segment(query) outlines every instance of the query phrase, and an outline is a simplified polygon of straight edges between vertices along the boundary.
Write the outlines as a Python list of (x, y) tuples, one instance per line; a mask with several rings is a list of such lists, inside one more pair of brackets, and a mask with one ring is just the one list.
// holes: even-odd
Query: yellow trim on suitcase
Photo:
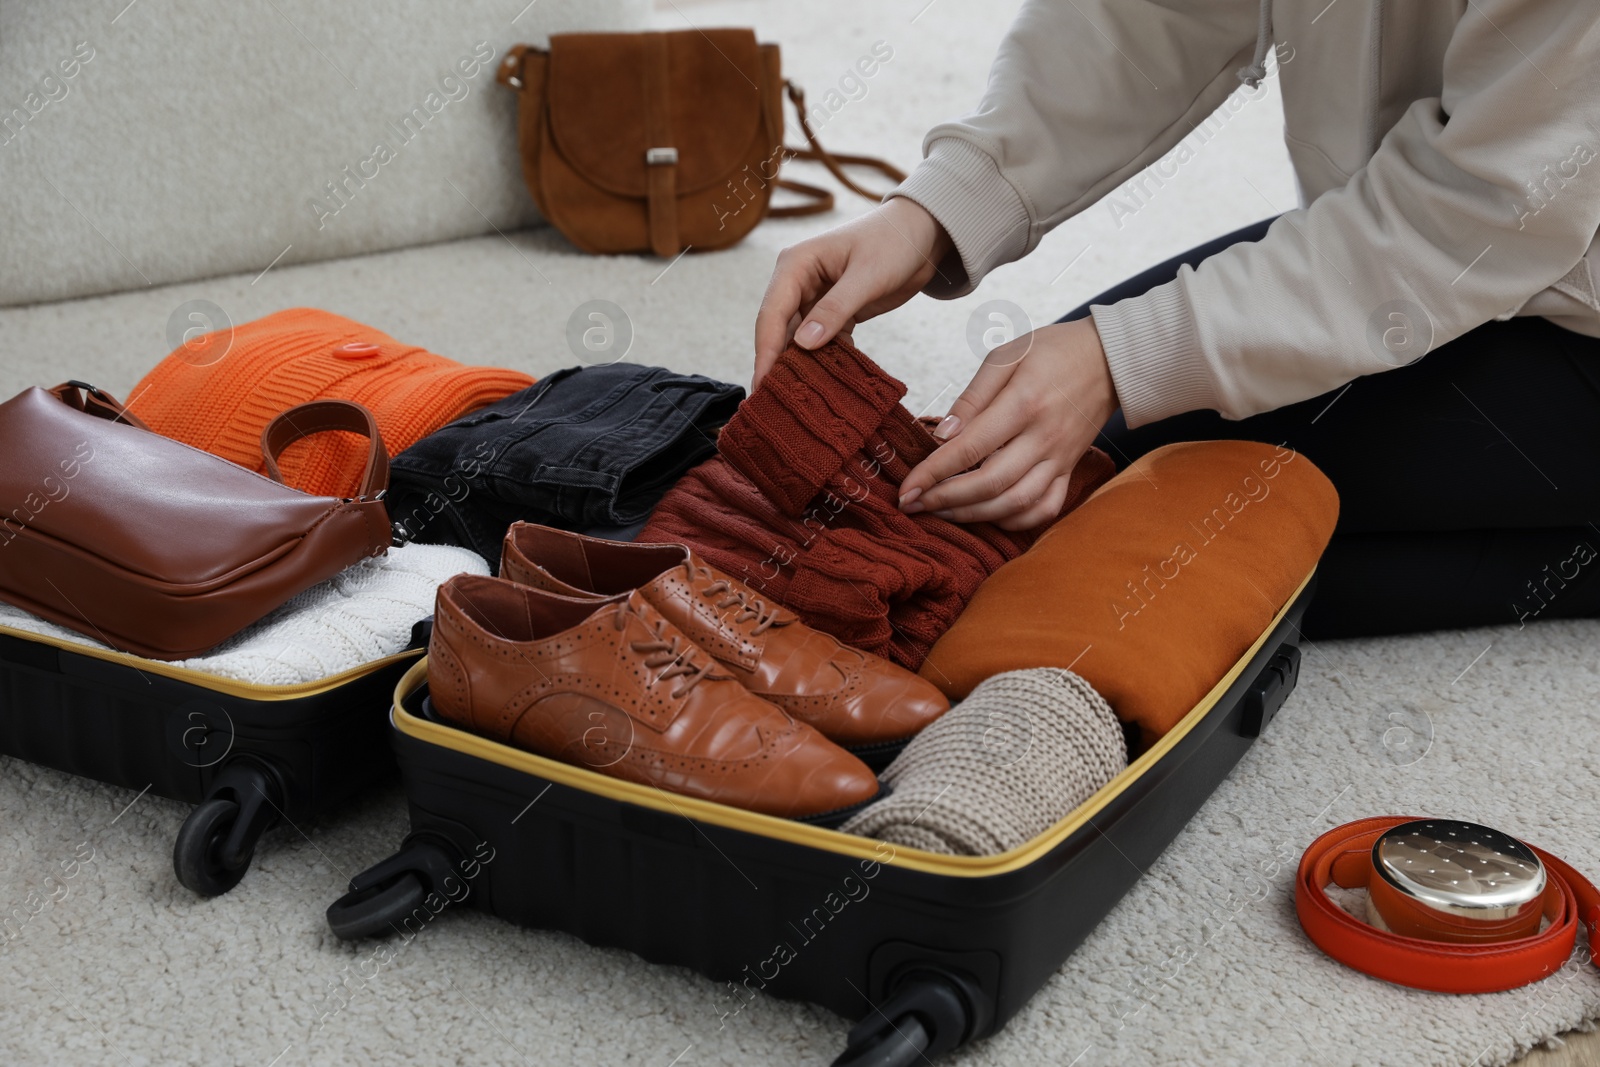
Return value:
[(238, 698), (259, 701), (285, 700), (322, 693), (339, 687), (391, 664), (422, 655), (421, 649), (400, 652), (318, 680), (281, 686), (244, 682), (126, 653), (81, 644), (0, 624), (0, 634), (46, 645), (77, 654), (128, 667), (145, 674), (155, 674)]
[(625, 781), (537, 755), (409, 714), (400, 703), (426, 680), (427, 659), (413, 665), (397, 683), (391, 717), (395, 726), (408, 736), (551, 781), (615, 799), (704, 822), (856, 858), (939, 875), (973, 877), (998, 875), (1030, 865), (1086, 824), (1118, 794), (1164, 756), (1209, 713), (1271, 636), (1315, 574), (1315, 569), (1299, 585), (1268, 626), (1226, 674), (1177, 725), (1080, 806), (1037, 837), (1016, 848), (992, 856), (950, 856), (812, 826)]

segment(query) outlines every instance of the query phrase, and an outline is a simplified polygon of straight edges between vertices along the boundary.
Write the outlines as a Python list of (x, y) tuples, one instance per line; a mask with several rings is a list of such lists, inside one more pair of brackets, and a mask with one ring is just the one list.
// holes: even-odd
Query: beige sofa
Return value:
[(544, 41), (552, 31), (642, 28), (650, 15), (647, 0), (386, 0), (382, 4), (271, 0), (247, 3), (198, 0), (117, 0), (109, 5), (6, 0), (0, 14), (0, 306), (50, 301), (389, 249), (522, 227), (536, 218), (516, 168), (512, 94), (493, 84), (496, 64), (511, 43)]

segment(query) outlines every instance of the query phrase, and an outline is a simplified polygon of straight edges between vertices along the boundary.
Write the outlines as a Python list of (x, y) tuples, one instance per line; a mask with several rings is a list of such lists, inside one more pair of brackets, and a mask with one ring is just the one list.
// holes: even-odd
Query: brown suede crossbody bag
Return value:
[[(261, 434), (269, 478), (150, 431), (112, 396), (83, 383), (69, 382), (51, 389), (29, 388), (0, 407), (0, 599), (123, 651), (158, 659), (184, 659), (210, 650), (297, 594), (363, 558), (385, 554), (392, 537), (383, 497), (388, 481), (388, 456), (370, 411), (354, 403), (329, 399), (300, 405), (280, 414)], [(282, 484), (276, 458), (301, 437), (329, 430), (354, 432), (369, 438), (369, 453), (359, 496), (353, 499), (313, 496)]]
[[(596, 254), (648, 252), (667, 258), (690, 248), (706, 250), (730, 247), (749, 233), (762, 218), (807, 215), (832, 209), (833, 197), (827, 190), (777, 177), (784, 159), (799, 158), (822, 163), (846, 188), (873, 201), (881, 198), (850, 180), (843, 166), (866, 165), (898, 183), (906, 176), (889, 163), (870, 157), (827, 153), (812, 133), (801, 90), (782, 79), (779, 46), (759, 43), (750, 28), (662, 32), (558, 34), (547, 51), (520, 44), (508, 51), (496, 79), (518, 93), (520, 151), (525, 181), (543, 217), (581, 249)], [(811, 148), (784, 147), (782, 98), (786, 89)], [(773, 208), (770, 203), (774, 186), (800, 194), (810, 202)]]

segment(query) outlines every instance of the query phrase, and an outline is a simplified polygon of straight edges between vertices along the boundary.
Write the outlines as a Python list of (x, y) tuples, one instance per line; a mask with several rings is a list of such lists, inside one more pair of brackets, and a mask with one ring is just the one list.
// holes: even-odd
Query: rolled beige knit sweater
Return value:
[(894, 792), (844, 823), (843, 831), (933, 852), (957, 855), (992, 855), (1017, 847), (1044, 832), (1128, 765), (1124, 733), (1109, 704), (1082, 678), (1065, 669), (1039, 668), (1000, 673), (980, 683), (969, 695), (913, 739), (882, 775)]

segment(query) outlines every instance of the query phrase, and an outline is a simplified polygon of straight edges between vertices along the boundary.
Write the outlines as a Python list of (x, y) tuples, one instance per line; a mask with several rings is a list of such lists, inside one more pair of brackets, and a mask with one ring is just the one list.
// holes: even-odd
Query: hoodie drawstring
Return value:
[(1258, 30), (1253, 60), (1250, 65), (1240, 68), (1237, 72), (1237, 77), (1240, 82), (1253, 89), (1258, 87), (1261, 81), (1266, 75), (1266, 57), (1272, 46), (1273, 33), (1271, 7), (1272, 0), (1261, 0), (1259, 9)]

